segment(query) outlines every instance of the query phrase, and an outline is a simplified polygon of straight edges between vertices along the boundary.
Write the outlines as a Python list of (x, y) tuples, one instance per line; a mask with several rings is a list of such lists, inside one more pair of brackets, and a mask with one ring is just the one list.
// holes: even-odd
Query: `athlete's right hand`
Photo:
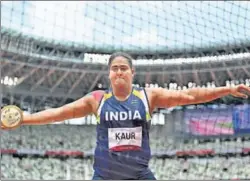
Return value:
[(7, 130), (16, 128), (20, 126), (22, 121), (23, 121), (23, 114), (22, 110), (18, 107), (13, 105), (8, 105), (10, 106), (6, 106), (1, 109), (1, 129)]

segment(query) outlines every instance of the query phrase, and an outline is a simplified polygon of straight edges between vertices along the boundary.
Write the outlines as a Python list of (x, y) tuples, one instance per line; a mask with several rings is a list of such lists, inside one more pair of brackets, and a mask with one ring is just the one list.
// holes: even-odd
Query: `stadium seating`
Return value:
[[(219, 157), (198, 159), (199, 158), (194, 158), (185, 160), (181, 159), (167, 159), (151, 158), (150, 167), (158, 179), (168, 180), (185, 179), (191, 180), (192, 179), (208, 180), (213, 179), (245, 179), (250, 178), (250, 157), (248, 156), (243, 159), (239, 157), (223, 158)], [(3, 155), (1, 164), (2, 176), (3, 178), (22, 179), (35, 179), (39, 180), (60, 179), (77, 179), (88, 180), (92, 178), (93, 171), (92, 167), (93, 159), (71, 159), (61, 160), (54, 158), (40, 159), (42, 158), (22, 158), (24, 159), (15, 158), (11, 156)]]
[[(95, 146), (95, 126), (80, 126), (58, 125), (47, 125), (45, 126), (24, 126), (10, 132), (4, 130), (1, 137), (2, 141), (1, 147), (7, 149), (26, 149), (49, 150), (77, 150), (81, 151), (92, 150)], [(165, 159), (153, 157), (150, 163), (150, 167), (158, 179), (222, 179), (227, 179), (238, 178), (243, 179), (250, 178), (250, 157), (248, 156), (243, 158), (239, 156), (225, 158), (216, 156), (212, 158), (188, 158), (187, 160), (174, 158), (175, 159)], [(43, 180), (56, 179), (82, 179), (86, 180), (91, 179), (93, 172), (92, 166), (93, 162), (93, 158), (79, 159), (70, 158), (63, 160), (56, 158), (40, 158), (26, 157), (21, 159), (13, 157), (10, 155), (2, 155), (1, 168), (3, 178), (22, 179), (39, 179)], [(178, 149), (180, 150), (201, 149), (228, 150), (236, 150), (236, 148), (243, 148), (250, 147), (250, 141), (243, 141), (239, 138), (235, 141), (227, 141), (219, 142), (219, 140), (214, 142), (200, 143), (196, 140), (187, 144), (177, 143), (173, 140), (161, 136), (164, 130), (156, 126), (152, 126), (151, 133), (151, 144), (152, 150), (169, 151)]]
[[(96, 143), (96, 133), (95, 126), (92, 125), (86, 126), (54, 125), (47, 125), (43, 126), (23, 126), (17, 129), (10, 132), (6, 131), (3, 131), (1, 136), (2, 142), (2, 148), (7, 149), (24, 149), (47, 150), (75, 150), (82, 151), (91, 150), (95, 147)], [(226, 141), (220, 142), (218, 141), (213, 143), (211, 142), (199, 143), (196, 141), (191, 142), (187, 144), (178, 143), (171, 138), (163, 137), (165, 130), (158, 126), (152, 126), (150, 134), (150, 142), (152, 150), (170, 151), (178, 149), (182, 150), (199, 149), (230, 150), (235, 151), (233, 150), (244, 148), (250, 148), (250, 141), (245, 141), (243, 142), (240, 138), (235, 141)]]

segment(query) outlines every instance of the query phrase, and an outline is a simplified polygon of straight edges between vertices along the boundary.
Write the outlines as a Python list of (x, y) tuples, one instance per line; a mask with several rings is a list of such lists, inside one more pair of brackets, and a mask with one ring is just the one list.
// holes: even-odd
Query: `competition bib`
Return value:
[(108, 131), (109, 145), (109, 149), (113, 151), (122, 151), (135, 150), (139, 150), (141, 149), (142, 139), (142, 127), (137, 127), (133, 128), (109, 128)]

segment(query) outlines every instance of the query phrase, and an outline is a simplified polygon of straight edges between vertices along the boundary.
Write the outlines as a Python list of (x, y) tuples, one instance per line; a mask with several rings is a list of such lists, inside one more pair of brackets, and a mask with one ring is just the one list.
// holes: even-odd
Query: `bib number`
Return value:
[(135, 150), (139, 150), (141, 149), (142, 139), (142, 127), (137, 127), (133, 128), (110, 128), (108, 129), (109, 145), (109, 149), (113, 151), (122, 151)]

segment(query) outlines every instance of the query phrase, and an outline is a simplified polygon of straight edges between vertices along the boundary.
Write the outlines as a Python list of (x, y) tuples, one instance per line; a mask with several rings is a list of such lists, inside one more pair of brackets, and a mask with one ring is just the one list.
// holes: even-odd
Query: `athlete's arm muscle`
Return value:
[(189, 104), (194, 101), (194, 97), (182, 92), (182, 91), (173, 90), (169, 90), (162, 88), (147, 88), (146, 91), (148, 95), (151, 112), (156, 108), (167, 108), (175, 106)]
[[(152, 108), (163, 108), (177, 106), (181, 105), (196, 104), (202, 103), (209, 102), (222, 97), (224, 96), (231, 95), (236, 97), (247, 98), (247, 94), (250, 94), (250, 88), (247, 86), (242, 84), (234, 87), (229, 87), (223, 86), (225, 87), (207, 88), (193, 88), (185, 90), (169, 90), (161, 88), (153, 88), (147, 89), (150, 99), (150, 103)], [(241, 92), (244, 91), (245, 93)]]
[(87, 95), (71, 103), (70, 103), (58, 108), (54, 108), (48, 109), (43, 111), (28, 115), (24, 115), (24, 119), (23, 120), (22, 125), (37, 125), (48, 124), (50, 123), (63, 121), (69, 119), (77, 118), (82, 117), (93, 114), (95, 114), (96, 110), (104, 92), (105, 91), (93, 91)]

